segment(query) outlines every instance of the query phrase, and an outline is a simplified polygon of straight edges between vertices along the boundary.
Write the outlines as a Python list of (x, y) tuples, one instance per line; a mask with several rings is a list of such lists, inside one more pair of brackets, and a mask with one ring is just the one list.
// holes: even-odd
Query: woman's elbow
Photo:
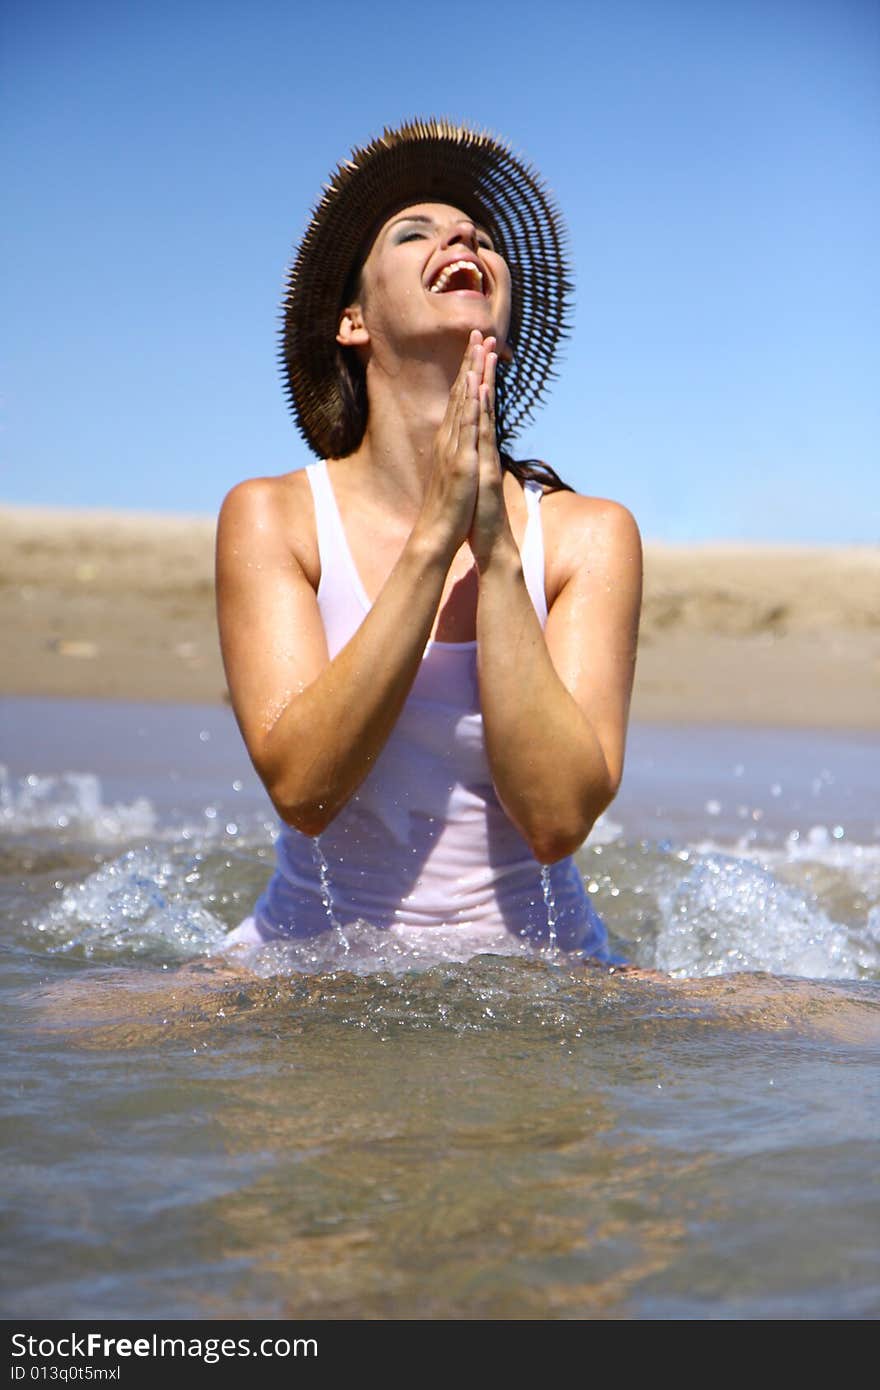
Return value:
[(318, 798), (292, 783), (289, 777), (271, 770), (258, 768), (261, 779), (279, 819), (286, 825), (311, 838), (316, 838), (326, 830), (336, 813), (336, 808), (330, 806), (327, 800)]
[(561, 828), (550, 828), (549, 831), (536, 833), (528, 837), (531, 851), (535, 859), (542, 865), (549, 866), (575, 853), (588, 837), (594, 822), (590, 821), (573, 830), (565, 830)]
[(585, 842), (599, 818), (616, 797), (618, 787), (609, 780), (608, 785), (592, 791), (589, 799), (574, 809), (569, 817), (547, 817), (540, 826), (533, 827), (527, 837), (534, 858), (543, 865), (550, 865), (575, 853)]
[(316, 838), (325, 832), (334, 817), (321, 802), (292, 802), (287, 798), (270, 793), (270, 798), (277, 814), (284, 824), (311, 838)]
[(530, 849), (535, 860), (543, 866), (549, 866), (573, 854), (583, 841), (563, 838), (559, 836), (552, 835), (539, 837), (530, 837)]

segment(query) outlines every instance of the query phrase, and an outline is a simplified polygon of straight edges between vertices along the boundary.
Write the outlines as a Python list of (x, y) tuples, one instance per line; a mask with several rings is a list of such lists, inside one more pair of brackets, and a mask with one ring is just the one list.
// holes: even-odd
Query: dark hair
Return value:
[(340, 458), (349, 455), (359, 446), (365, 433), (368, 408), (365, 371), (354, 349), (338, 345), (335, 352), (337, 384), (341, 405), (337, 420), (330, 430), (331, 456)]
[[(353, 452), (360, 445), (366, 428), (368, 407), (366, 385), (366, 376), (362, 363), (353, 349), (338, 346), (336, 353), (336, 375), (342, 406), (337, 424), (332, 431), (332, 457), (344, 457)], [(504, 448), (499, 453), (502, 469), (512, 474), (522, 484), (528, 481), (538, 482), (548, 492), (563, 490), (575, 491), (562, 480), (550, 464), (538, 459), (515, 460)]]
[(499, 455), (503, 471), (509, 472), (523, 484), (529, 481), (537, 482), (548, 492), (564, 490), (574, 492), (571, 486), (561, 479), (553, 467), (545, 461), (537, 459), (515, 460), (504, 450), (500, 450)]

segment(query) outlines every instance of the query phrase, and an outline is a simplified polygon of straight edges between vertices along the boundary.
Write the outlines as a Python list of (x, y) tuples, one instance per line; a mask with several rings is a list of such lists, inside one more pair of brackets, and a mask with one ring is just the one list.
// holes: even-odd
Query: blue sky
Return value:
[(239, 478), (300, 467), (308, 458), (285, 408), (276, 365), (277, 314), (284, 271), (325, 177), (352, 146), (414, 114), (446, 114), (498, 132), (537, 167), (556, 194), (569, 226), (577, 289), (574, 329), (556, 386), (516, 452), (546, 457), (581, 491), (613, 496), (632, 508), (649, 540), (880, 541), (880, 267), (880, 7), (875, 0), (616, 0), (493, 5), (203, 0), (5, 0), (2, 41), (4, 185), (11, 214), (4, 231), (2, 501), (210, 513)]

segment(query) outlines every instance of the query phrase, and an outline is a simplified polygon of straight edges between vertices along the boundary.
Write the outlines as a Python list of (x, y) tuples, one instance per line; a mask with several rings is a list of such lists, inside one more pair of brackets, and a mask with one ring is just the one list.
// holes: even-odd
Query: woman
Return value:
[(365, 922), (402, 940), (499, 951), (524, 941), (553, 944), (598, 960), (610, 959), (604, 930), (571, 857), (620, 786), (641, 592), (640, 541), (632, 516), (616, 503), (575, 495), (548, 466), (514, 463), (506, 444), (542, 395), (564, 327), (568, 278), (558, 217), (537, 177), (496, 140), (462, 127), (429, 120), (387, 132), (338, 168), (313, 216), (288, 281), (282, 356), (292, 410), (317, 462), (279, 478), (254, 478), (234, 488), (223, 503), (218, 530), (217, 585), (221, 641), (232, 701), (250, 756), (282, 821), (276, 872), (253, 913), (227, 940), (251, 943), (337, 931), (347, 943)]

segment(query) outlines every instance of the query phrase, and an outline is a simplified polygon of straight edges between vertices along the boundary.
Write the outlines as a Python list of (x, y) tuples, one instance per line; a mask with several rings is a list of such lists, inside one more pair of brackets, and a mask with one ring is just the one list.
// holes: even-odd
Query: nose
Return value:
[(448, 228), (444, 241), (444, 245), (449, 246), (463, 243), (476, 252), (478, 244), (477, 231), (474, 223), (466, 217), (462, 217), (455, 220)]

